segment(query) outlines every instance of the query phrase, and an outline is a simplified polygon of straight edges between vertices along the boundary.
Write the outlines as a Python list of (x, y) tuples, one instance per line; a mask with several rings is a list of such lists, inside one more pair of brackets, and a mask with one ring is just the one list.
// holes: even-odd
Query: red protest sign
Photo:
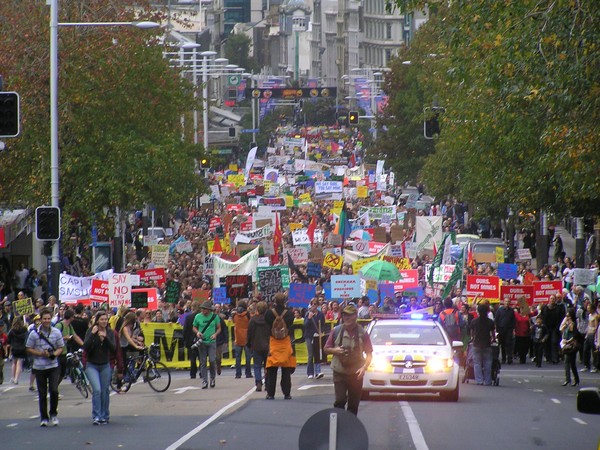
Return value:
[(500, 279), (496, 276), (490, 276), (468, 275), (467, 278), (467, 282), (466, 286), (469, 296), (473, 297), (480, 293), (482, 298), (490, 300), (498, 301), (500, 297)]
[(547, 303), (549, 299), (552, 294), (556, 295), (560, 295), (562, 288), (562, 280), (557, 280), (555, 281), (541, 281), (533, 282), (533, 304)]
[(400, 270), (400, 272), (402, 279), (394, 283), (394, 292), (401, 292), (407, 289), (412, 288), (419, 287), (418, 273), (418, 269), (412, 269), (408, 270)]
[(97, 279), (93, 279), (91, 285), (89, 300), (94, 300), (102, 302), (108, 302), (108, 281), (104, 280)]
[(514, 308), (518, 306), (518, 298), (524, 298), (530, 306), (533, 304), (533, 293), (534, 289), (532, 285), (502, 285), (500, 289), (501, 299), (503, 300), (507, 298), (510, 300), (510, 306)]
[(140, 277), (140, 281), (147, 284), (151, 281), (153, 281), (159, 286), (166, 282), (165, 272), (165, 268), (155, 268), (153, 269), (139, 270), (136, 272)]

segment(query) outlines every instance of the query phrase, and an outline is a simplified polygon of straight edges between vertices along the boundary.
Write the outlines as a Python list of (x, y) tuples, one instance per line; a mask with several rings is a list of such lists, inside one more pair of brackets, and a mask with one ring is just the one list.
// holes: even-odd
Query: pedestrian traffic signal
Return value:
[(19, 106), (19, 95), (15, 92), (0, 92), (0, 138), (10, 137), (14, 137), (18, 136), (20, 130), (19, 121), (20, 123)]
[(423, 109), (425, 114), (424, 125), (424, 137), (427, 139), (434, 139), (434, 136), (439, 134), (441, 130), (440, 129), (439, 119), (440, 115), (445, 112), (445, 108), (439, 107), (427, 107)]
[(350, 111), (348, 114), (348, 121), (349, 125), (358, 125), (359, 123), (359, 116), (358, 111)]
[(46, 206), (36, 207), (36, 239), (44, 241), (55, 241), (60, 239), (60, 210), (58, 207)]

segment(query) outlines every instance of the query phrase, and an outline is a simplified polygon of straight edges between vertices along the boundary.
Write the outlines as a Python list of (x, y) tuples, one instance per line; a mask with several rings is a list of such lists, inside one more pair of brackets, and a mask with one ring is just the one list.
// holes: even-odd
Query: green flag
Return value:
[(464, 255), (466, 247), (463, 249), (459, 258), (456, 262), (454, 270), (441, 296), (443, 299), (447, 297), (452, 289), (458, 281), (462, 280), (463, 271), (464, 267)]
[(433, 287), (434, 274), (435, 270), (445, 263), (445, 260), (448, 260), (450, 256), (450, 246), (455, 243), (455, 231), (445, 235), (442, 241), (440, 248), (437, 252), (431, 265), (428, 276), (428, 281), (430, 286)]

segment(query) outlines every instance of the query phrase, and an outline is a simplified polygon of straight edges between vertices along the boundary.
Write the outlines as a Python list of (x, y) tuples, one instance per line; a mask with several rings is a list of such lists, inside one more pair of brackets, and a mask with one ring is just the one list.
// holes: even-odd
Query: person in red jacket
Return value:
[(515, 351), (519, 358), (520, 364), (526, 364), (526, 357), (530, 346), (531, 332), (530, 327), (531, 323), (530, 320), (529, 307), (526, 305), (522, 305), (514, 312), (515, 318)]

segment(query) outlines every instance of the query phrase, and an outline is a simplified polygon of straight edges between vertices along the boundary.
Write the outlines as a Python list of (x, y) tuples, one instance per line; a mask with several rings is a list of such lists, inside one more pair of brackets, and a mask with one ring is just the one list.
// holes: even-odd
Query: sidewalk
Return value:
[[(569, 257), (573, 260), (575, 259), (575, 240), (567, 230), (562, 226), (555, 226), (555, 233), (561, 237), (563, 244), (563, 248), (566, 256)], [(551, 242), (549, 249), (549, 263), (554, 262), (553, 257), (554, 247)]]

